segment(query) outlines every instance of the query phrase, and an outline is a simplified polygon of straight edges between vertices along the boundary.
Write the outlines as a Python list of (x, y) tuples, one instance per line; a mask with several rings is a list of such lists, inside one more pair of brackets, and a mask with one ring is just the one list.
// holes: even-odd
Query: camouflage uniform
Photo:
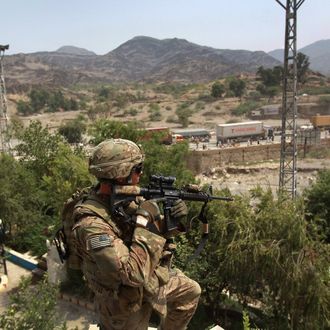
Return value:
[[(109, 214), (101, 218), (81, 205), (75, 211), (77, 222), (73, 229), (77, 251), (82, 259), (82, 270), (89, 286), (95, 294), (95, 301), (100, 317), (100, 323), (104, 329), (138, 330), (147, 329), (152, 309), (158, 312), (162, 320), (160, 330), (185, 329), (196, 309), (200, 294), (200, 288), (198, 284), (184, 275), (181, 271), (168, 268), (164, 255), (169, 253), (164, 250), (166, 242), (164, 238), (151, 232), (146, 229), (138, 227), (132, 230), (118, 225), (119, 221), (112, 220)], [(97, 201), (95, 205), (106, 208), (101, 201)]]
[[(126, 222), (121, 218), (111, 214), (108, 209), (109, 203), (105, 202), (97, 194), (93, 194), (88, 198), (77, 205), (74, 212), (75, 224), (72, 229), (73, 246), (81, 260), (81, 268), (88, 285), (95, 294), (95, 299), (100, 318), (102, 329), (111, 330), (138, 330), (147, 329), (151, 313), (154, 308), (161, 317), (161, 330), (185, 329), (196, 309), (200, 294), (200, 287), (196, 282), (185, 276), (182, 272), (170, 269), (169, 265), (170, 253), (166, 248), (166, 239), (142, 227), (136, 227)], [(120, 178), (126, 178), (126, 183), (130, 184), (132, 171), (143, 163), (144, 155), (140, 148), (131, 141), (119, 139), (110, 139), (98, 144), (90, 158), (89, 171), (100, 180), (111, 180), (115, 182)], [(125, 206), (125, 212), (129, 214), (135, 214), (137, 205), (130, 205)]]

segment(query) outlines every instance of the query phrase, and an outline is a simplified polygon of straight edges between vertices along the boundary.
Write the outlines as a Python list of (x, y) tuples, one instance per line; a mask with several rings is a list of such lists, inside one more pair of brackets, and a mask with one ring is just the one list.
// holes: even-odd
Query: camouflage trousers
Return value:
[[(161, 317), (161, 323), (158, 329), (163, 330), (185, 330), (196, 310), (201, 292), (199, 284), (186, 276), (181, 271), (177, 270), (171, 274), (169, 282), (165, 285), (163, 295), (166, 300), (166, 305), (165, 312)], [(112, 296), (106, 298), (101, 296), (96, 296), (96, 303), (100, 317), (101, 329), (104, 330), (147, 330), (153, 307), (150, 302), (142, 300), (141, 308), (134, 312), (125, 310), (119, 308), (120, 302)]]

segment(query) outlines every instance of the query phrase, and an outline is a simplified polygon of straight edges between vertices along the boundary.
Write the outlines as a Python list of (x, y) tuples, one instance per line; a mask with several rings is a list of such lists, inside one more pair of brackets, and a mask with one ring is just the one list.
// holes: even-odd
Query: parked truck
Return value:
[(310, 120), (314, 128), (330, 128), (330, 115), (316, 115), (311, 117)]
[(216, 134), (217, 144), (221, 142), (222, 143), (226, 143), (232, 141), (238, 142), (242, 141), (253, 140), (267, 139), (268, 138), (273, 139), (274, 133), (272, 127), (264, 125), (262, 121), (248, 121), (250, 122), (245, 122), (225, 124), (216, 124)]

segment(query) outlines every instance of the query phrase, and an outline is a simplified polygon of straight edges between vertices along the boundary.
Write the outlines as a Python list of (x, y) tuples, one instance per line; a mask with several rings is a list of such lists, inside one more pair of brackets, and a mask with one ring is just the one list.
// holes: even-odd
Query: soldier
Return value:
[[(159, 329), (166, 330), (180, 330), (186, 328), (196, 309), (201, 292), (199, 284), (190, 279), (180, 271), (170, 267), (171, 254), (171, 247), (166, 240), (160, 211), (156, 202), (152, 200), (142, 200), (120, 203), (120, 207), (114, 206), (111, 193), (113, 185), (133, 185), (138, 184), (142, 171), (144, 155), (139, 147), (131, 141), (122, 139), (111, 139), (100, 143), (95, 149), (89, 160), (89, 171), (98, 178), (99, 183), (89, 196), (76, 206), (74, 213), (75, 222), (73, 233), (75, 249), (81, 260), (81, 267), (85, 278), (90, 288), (95, 294), (95, 300), (100, 319), (100, 328), (108, 330), (116, 329), (125, 330), (138, 330), (147, 329), (152, 310), (158, 311), (161, 321)], [(183, 200), (178, 200), (171, 209), (171, 216), (178, 222), (187, 216), (187, 208)], [(148, 230), (152, 226), (152, 231)]]

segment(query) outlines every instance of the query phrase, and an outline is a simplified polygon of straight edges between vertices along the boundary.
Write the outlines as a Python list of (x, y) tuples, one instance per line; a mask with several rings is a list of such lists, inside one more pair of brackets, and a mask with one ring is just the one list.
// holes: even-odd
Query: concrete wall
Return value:
[[(268, 144), (266, 145), (255, 145), (244, 147), (234, 147), (222, 149), (202, 150), (197, 150), (191, 151), (187, 159), (187, 163), (188, 167), (193, 173), (197, 174), (210, 171), (210, 169), (223, 166), (232, 163), (259, 162), (273, 160), (280, 160), (280, 144)], [(306, 146), (305, 152), (315, 149), (322, 148), (330, 148), (330, 139), (322, 140), (321, 145)], [(304, 147), (303, 145), (298, 145), (298, 152), (303, 151)]]
[(207, 171), (212, 168), (223, 166), (227, 164), (233, 163), (256, 162), (263, 161), (271, 159), (279, 159), (280, 155), (280, 144), (271, 144), (267, 145), (259, 145), (244, 147), (235, 147), (220, 149), (205, 150), (201, 151), (195, 150), (190, 152), (187, 162), (189, 169), (196, 173), (201, 173)]

